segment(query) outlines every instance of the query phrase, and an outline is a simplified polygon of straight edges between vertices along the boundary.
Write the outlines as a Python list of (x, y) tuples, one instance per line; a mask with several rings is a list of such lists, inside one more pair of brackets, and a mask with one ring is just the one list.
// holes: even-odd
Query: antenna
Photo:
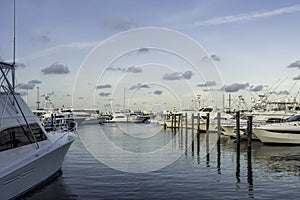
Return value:
[(12, 88), (14, 93), (15, 91), (15, 51), (16, 41), (15, 37), (16, 33), (16, 13), (15, 15), (16, 8), (15, 10), (16, 5), (15, 0), (14, 0), (13, 7), (13, 61), (12, 66), (13, 64), (12, 71)]
[(126, 91), (124, 87), (124, 92), (123, 96), (124, 94), (123, 99), (123, 112), (125, 109), (125, 105)]

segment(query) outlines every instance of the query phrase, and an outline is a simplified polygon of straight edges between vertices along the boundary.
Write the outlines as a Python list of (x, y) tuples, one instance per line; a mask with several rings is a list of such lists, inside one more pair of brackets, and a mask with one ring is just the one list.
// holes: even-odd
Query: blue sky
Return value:
[[(170, 110), (173, 106), (186, 107), (191, 104), (195, 94), (201, 94), (204, 104), (214, 104), (209, 98), (210, 94), (209, 90), (218, 90), (222, 88), (234, 96), (243, 95), (249, 102), (251, 97), (256, 98), (258, 94), (272, 92), (271, 99), (282, 99), (295, 96), (299, 90), (300, 60), (300, 42), (299, 38), (300, 28), (300, 1), (280, 0), (198, 0), (192, 1), (166, 0), (162, 1), (154, 0), (114, 0), (110, 1), (90, 0), (28, 0), (24, 1), (16, 0), (16, 21), (17, 61), (20, 66), (17, 71), (17, 78), (18, 90), (24, 94), (28, 91), (28, 96), (24, 96), (31, 106), (35, 106), (36, 96), (36, 87), (40, 86), (40, 94), (52, 94), (53, 101), (58, 105), (85, 107), (98, 107), (104, 110), (104, 105), (115, 105), (122, 106), (125, 87), (129, 107), (148, 108), (154, 108), (157, 104)], [(222, 80), (222, 86), (198, 87), (214, 81), (196, 75), (194, 71), (177, 58), (159, 51), (144, 48), (141, 43), (140, 49), (131, 52), (130, 56), (122, 56), (103, 74), (102, 78), (98, 75), (98, 82), (78, 82), (80, 68), (93, 50), (98, 44), (117, 34), (133, 29), (145, 27), (157, 27), (171, 29), (184, 34), (194, 40), (202, 46), (218, 71)], [(0, 18), (0, 59), (11, 62), (12, 55), (13, 11), (13, 4), (11, 0), (0, 0), (0, 12), (3, 17)], [(190, 91), (184, 87), (185, 83), (191, 87)], [(163, 66), (157, 62), (170, 65)], [(175, 89), (177, 94), (171, 94)], [(177, 102), (172, 100), (180, 98)], [(90, 94), (78, 91), (90, 92)], [(78, 86), (82, 89), (77, 91)]]

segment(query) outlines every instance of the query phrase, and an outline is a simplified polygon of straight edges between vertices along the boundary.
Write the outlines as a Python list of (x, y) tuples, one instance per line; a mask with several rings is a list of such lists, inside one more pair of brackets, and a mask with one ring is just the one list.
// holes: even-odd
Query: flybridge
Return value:
[(10, 70), (14, 69), (14, 65), (12, 64), (7, 63), (0, 61), (0, 68), (5, 69), (9, 69)]

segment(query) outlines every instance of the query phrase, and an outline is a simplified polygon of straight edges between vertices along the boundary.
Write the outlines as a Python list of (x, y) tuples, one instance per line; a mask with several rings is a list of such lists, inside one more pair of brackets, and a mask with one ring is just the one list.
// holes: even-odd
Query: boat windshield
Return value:
[[(0, 132), (0, 151), (4, 151), (10, 149), (15, 148), (33, 143), (34, 143), (34, 139), (32, 135), (28, 126), (24, 125), (20, 126), (19, 126), (6, 129)], [(31, 130), (35, 136), (37, 142), (42, 141), (47, 139), (46, 135), (45, 135), (40, 126), (36, 123), (32, 124), (29, 124)]]
[(295, 115), (293, 116), (288, 119), (287, 118), (287, 122), (289, 122), (300, 121), (300, 115)]

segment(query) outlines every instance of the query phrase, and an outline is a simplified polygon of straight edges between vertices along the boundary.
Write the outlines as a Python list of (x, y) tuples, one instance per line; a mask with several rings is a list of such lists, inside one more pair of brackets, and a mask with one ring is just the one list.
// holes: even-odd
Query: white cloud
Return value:
[(230, 85), (226, 85), (221, 88), (221, 90), (224, 90), (226, 92), (238, 92), (240, 90), (247, 89), (245, 88), (249, 87), (249, 83), (244, 83), (246, 84), (242, 83), (234, 83)]
[(126, 30), (133, 28), (137, 26), (137, 24), (129, 21), (125, 19), (120, 17), (115, 17), (117, 18), (111, 18), (104, 20), (104, 26), (110, 29), (115, 30), (123, 31)]
[(137, 73), (141, 73), (144, 71), (142, 69), (134, 66), (130, 66), (132, 67), (128, 67), (126, 71), (126, 72)]
[(218, 17), (202, 21), (199, 21), (192, 24), (191, 26), (195, 27), (204, 26), (218, 25), (221, 24), (232, 23), (246, 21), (252, 20), (260, 18), (272, 17), (273, 16), (285, 14), (290, 13), (299, 12), (300, 10), (300, 4), (299, 4), (288, 7), (286, 7), (273, 10), (270, 11), (258, 12), (245, 13), (237, 15), (230, 15), (228, 16)]
[(99, 41), (96, 41), (92, 42), (75, 42), (58, 45), (53, 47), (41, 50), (42, 51), (35, 52), (26, 56), (17, 59), (22, 60), (33, 60), (42, 57), (50, 55), (58, 52), (59, 51), (67, 49), (76, 50), (81, 50), (87, 48), (92, 48), (99, 44), (101, 42)]
[(103, 85), (99, 85), (95, 88), (98, 89), (102, 89), (111, 88), (113, 87), (109, 84), (105, 84)]
[(164, 92), (160, 90), (156, 90), (152, 93), (156, 95), (160, 95)]
[(144, 88), (151, 88), (146, 84), (138, 83), (138, 84), (131, 86), (129, 90), (134, 90)]
[(184, 72), (179, 72), (167, 73), (163, 75), (163, 80), (176, 80), (187, 79), (191, 79), (191, 78), (193, 74), (191, 71), (186, 71)]
[(66, 74), (70, 73), (70, 71), (67, 66), (68, 65), (64, 65), (59, 63), (54, 63), (52, 64), (48, 67), (45, 68), (41, 70), (42, 73), (47, 74)]
[(300, 60), (296, 60), (296, 61), (288, 65), (287, 68), (300, 68)]

